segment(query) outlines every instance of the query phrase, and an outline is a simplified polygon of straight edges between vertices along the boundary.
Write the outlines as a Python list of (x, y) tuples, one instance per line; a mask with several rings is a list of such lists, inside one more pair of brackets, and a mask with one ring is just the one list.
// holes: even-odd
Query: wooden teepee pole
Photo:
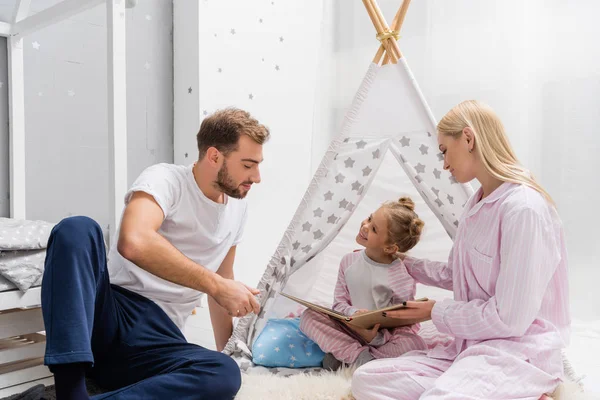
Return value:
[[(401, 6), (396, 14), (391, 26), (391, 30), (399, 33), (404, 21), (408, 8), (410, 4), (410, 0), (404, 0)], [(391, 61), (391, 57), (387, 54), (386, 54), (382, 64), (384, 65), (389, 63)], [(377, 64), (379, 61), (377, 59)]]
[[(362, 0), (372, 21), (379, 36), (387, 32), (389, 32), (389, 28), (378, 7), (374, 0)], [(385, 40), (380, 41), (384, 47), (386, 52), (390, 54), (394, 63), (398, 60), (400, 55), (399, 48), (392, 46), (395, 41)]]
[(395, 19), (397, 24), (396, 29), (400, 30), (402, 26), (411, 1), (412, 0), (404, 0), (403, 3), (398, 11)]
[[(391, 24), (390, 29), (399, 33), (398, 25), (399, 13), (401, 9), (402, 8), (400, 8), (394, 19)], [(384, 55), (382, 66), (391, 62), (391, 57), (389, 53), (385, 52), (382, 56)], [(379, 63), (380, 59), (378, 59), (376, 63)], [(380, 49), (384, 46), (380, 45)], [(407, 0), (405, 1), (410, 1), (408, 0)]]
[[(377, 14), (377, 18), (378, 18), (385, 32), (391, 32), (391, 31), (376, 1), (377, 0), (371, 0), (374, 9)], [(394, 54), (395, 58), (398, 59), (402, 56), (399, 48), (397, 44), (396, 40), (392, 40), (390, 37), (387, 41), (388, 44)], [(390, 51), (387, 48), (386, 51)]]
[(387, 64), (391, 61), (396, 62), (402, 55), (396, 42), (396, 38), (404, 21), (408, 8), (410, 4), (410, 0), (404, 0), (401, 6), (398, 10), (390, 27), (388, 28), (385, 19), (375, 1), (376, 0), (363, 0), (363, 2), (379, 35), (383, 32), (394, 32), (395, 35), (388, 36), (388, 38), (383, 40), (373, 60), (373, 62), (378, 64), (385, 53), (385, 58), (383, 64)]

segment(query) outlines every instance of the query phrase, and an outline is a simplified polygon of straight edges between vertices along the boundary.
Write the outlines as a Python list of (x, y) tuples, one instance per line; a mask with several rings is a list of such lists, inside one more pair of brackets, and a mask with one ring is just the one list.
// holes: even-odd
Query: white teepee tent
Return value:
[(272, 258), (259, 284), (261, 312), (257, 315), (249, 315), (240, 320), (223, 352), (238, 357), (251, 358), (252, 343), (270, 318), (280, 318), (297, 309), (298, 305), (279, 295), (280, 290), (311, 301), (331, 305), (340, 260), (344, 254), (358, 247), (354, 241), (360, 221), (385, 201), (396, 199), (402, 195), (410, 195), (416, 203), (416, 211), (425, 222), (425, 230), (421, 241), (414, 250), (413, 254), (435, 259), (446, 259), (465, 203), (472, 193), (471, 186), (459, 184), (443, 167), (436, 136), (436, 123), (396, 42), (409, 0), (405, 0), (397, 14), (390, 30), (374, 0), (363, 0), (377, 31), (381, 46), (361, 85), (347, 114), (340, 134), (330, 145), (292, 220)]

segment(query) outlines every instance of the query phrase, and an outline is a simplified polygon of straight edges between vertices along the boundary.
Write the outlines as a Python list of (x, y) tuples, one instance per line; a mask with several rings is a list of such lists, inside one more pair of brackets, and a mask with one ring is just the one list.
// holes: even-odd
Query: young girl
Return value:
[[(416, 282), (408, 273), (403, 263), (397, 256), (398, 252), (404, 253), (413, 248), (418, 242), (424, 224), (414, 211), (414, 202), (409, 198), (405, 197), (396, 202), (387, 202), (362, 222), (356, 240), (358, 244), (364, 246), (364, 250), (348, 254), (341, 261), (334, 297), (333, 309), (346, 315), (354, 315), (415, 299)], [(334, 370), (338, 369), (342, 363), (360, 365), (374, 359), (397, 357), (411, 350), (423, 350), (427, 348), (425, 342), (417, 334), (419, 325), (408, 326), (391, 329), (380, 329), (377, 324), (371, 331), (350, 326), (308, 309), (302, 314), (300, 328), (307, 336), (317, 343), (326, 354), (323, 363), (324, 368)]]

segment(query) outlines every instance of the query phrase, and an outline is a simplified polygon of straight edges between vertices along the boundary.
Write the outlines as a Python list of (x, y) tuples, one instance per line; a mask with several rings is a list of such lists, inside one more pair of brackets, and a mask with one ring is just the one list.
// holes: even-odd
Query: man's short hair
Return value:
[(261, 124), (246, 111), (235, 108), (226, 108), (215, 112), (202, 121), (197, 137), (197, 142), (199, 154), (199, 159), (203, 158), (208, 148), (215, 147), (226, 156), (238, 148), (238, 142), (241, 135), (247, 135), (257, 143), (262, 145), (269, 139), (270, 135), (269, 129), (265, 126)]

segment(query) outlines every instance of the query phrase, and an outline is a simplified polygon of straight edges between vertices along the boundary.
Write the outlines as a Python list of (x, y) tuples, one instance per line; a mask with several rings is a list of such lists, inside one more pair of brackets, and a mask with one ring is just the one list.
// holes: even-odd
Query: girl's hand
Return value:
[(372, 329), (367, 329), (351, 325), (347, 323), (346, 322), (346, 326), (347, 326), (359, 335), (368, 343), (370, 343), (377, 335), (380, 325), (380, 324), (375, 325)]
[(382, 316), (390, 318), (395, 318), (407, 320), (427, 320), (431, 319), (431, 312), (435, 302), (434, 300), (429, 300), (425, 301), (406, 301), (406, 307), (398, 310), (384, 312)]
[(364, 309), (360, 309), (356, 311), (355, 312), (353, 315), (357, 315), (366, 313), (370, 311), (371, 310)]

